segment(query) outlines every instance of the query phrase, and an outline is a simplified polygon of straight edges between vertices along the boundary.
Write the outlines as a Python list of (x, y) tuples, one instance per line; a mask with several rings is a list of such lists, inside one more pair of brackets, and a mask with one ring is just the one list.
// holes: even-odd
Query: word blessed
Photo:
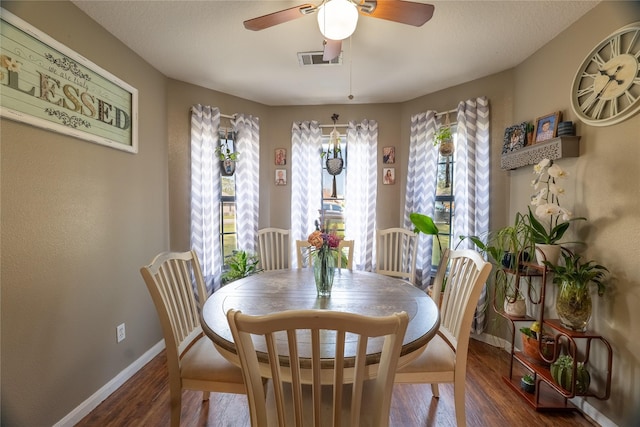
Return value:
[(21, 89), (19, 79), (19, 72), (6, 67), (2, 67), (7, 70), (8, 78), (5, 85), (13, 89), (63, 108), (97, 120), (120, 129), (125, 130), (131, 128), (131, 119), (128, 113), (121, 109), (108, 103), (104, 100), (98, 98), (91, 94), (85, 89), (81, 89), (71, 84), (67, 84), (61, 85), (60, 80), (36, 70), (39, 77), (39, 93), (36, 94), (36, 87)]

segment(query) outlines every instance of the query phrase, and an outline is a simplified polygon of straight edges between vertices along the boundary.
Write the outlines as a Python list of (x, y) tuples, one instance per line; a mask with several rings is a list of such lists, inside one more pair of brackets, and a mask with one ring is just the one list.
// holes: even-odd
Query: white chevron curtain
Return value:
[(378, 125), (376, 121), (370, 120), (364, 120), (359, 123), (350, 120), (347, 128), (348, 156), (346, 187), (345, 218), (346, 238), (356, 241), (354, 248), (354, 269), (373, 271), (372, 261), (375, 257), (376, 207), (377, 193), (377, 155)]
[(197, 104), (191, 108), (191, 116), (191, 247), (198, 255), (208, 292), (211, 293), (214, 289), (215, 283), (219, 283), (222, 266), (222, 258), (219, 234), (220, 230), (220, 169), (219, 162), (215, 154), (215, 148), (218, 144), (218, 130), (220, 122), (220, 109)]
[(250, 115), (236, 114), (232, 121), (236, 137), (235, 147), (239, 155), (235, 174), (236, 186), (236, 219), (238, 246), (241, 249), (251, 253), (257, 253), (257, 238), (259, 214), (259, 119)]
[[(489, 191), (490, 175), (489, 104), (486, 97), (481, 97), (460, 102), (457, 109), (457, 144), (454, 154), (455, 169), (454, 184), (453, 192), (456, 206), (454, 220), (452, 241), (459, 242), (460, 236), (481, 235), (489, 230)], [(480, 297), (473, 321), (472, 332), (478, 334), (484, 331), (486, 323), (485, 310), (487, 303), (486, 285)], [(460, 247), (472, 248), (472, 242), (468, 239), (464, 239)]]
[[(320, 154), (322, 150), (322, 131), (317, 121), (292, 123), (291, 163), (291, 240), (306, 240), (311, 232), (315, 229), (314, 222), (318, 217), (321, 206), (321, 194), (322, 190), (321, 183), (322, 166)], [(297, 268), (297, 260), (295, 254), (296, 245), (291, 245), (292, 249), (291, 259), (293, 268)]]
[[(433, 143), (433, 137), (437, 127), (436, 114), (433, 110), (411, 116), (411, 123), (409, 155), (403, 224), (404, 228), (413, 229), (414, 227), (409, 218), (411, 212), (416, 212), (433, 217), (435, 204), (438, 158), (438, 149)], [(416, 285), (422, 288), (426, 287), (430, 281), (432, 262), (432, 246), (433, 236), (419, 235), (416, 265)]]

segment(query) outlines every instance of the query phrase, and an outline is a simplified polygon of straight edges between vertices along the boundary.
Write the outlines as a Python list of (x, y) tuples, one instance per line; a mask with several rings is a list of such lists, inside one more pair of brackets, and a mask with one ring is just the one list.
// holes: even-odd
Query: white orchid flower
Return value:
[(564, 188), (563, 188), (559, 186), (554, 183), (550, 183), (549, 186), (549, 192), (557, 196), (564, 194)]
[(536, 209), (535, 213), (537, 217), (542, 218), (549, 218), (555, 215), (560, 215), (560, 209), (557, 205), (550, 203), (545, 204), (539, 205)]
[(553, 164), (548, 170), (549, 175), (554, 178), (566, 178), (569, 174), (562, 169), (556, 164)]
[(570, 221), (573, 217), (573, 216), (572, 212), (566, 209), (562, 208), (560, 208), (560, 209), (562, 216), (563, 221)]
[(541, 160), (539, 163), (534, 166), (534, 172), (538, 174), (539, 174), (550, 164), (550, 160), (545, 158), (546, 159)]

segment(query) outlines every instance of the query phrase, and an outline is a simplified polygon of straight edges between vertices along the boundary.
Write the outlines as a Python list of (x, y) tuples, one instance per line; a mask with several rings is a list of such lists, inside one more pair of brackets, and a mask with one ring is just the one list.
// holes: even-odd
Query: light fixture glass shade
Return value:
[(331, 40), (342, 40), (352, 35), (356, 28), (358, 19), (358, 11), (355, 4), (348, 0), (330, 0), (321, 6), (318, 11), (318, 22), (320, 30), (324, 37)]

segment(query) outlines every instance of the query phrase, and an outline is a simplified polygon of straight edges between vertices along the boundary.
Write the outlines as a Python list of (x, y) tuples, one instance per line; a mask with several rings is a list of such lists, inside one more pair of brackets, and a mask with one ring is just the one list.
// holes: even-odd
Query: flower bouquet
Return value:
[(336, 235), (332, 233), (324, 233), (317, 230), (310, 234), (307, 241), (313, 246), (311, 256), (313, 259), (313, 267), (317, 293), (318, 297), (326, 297), (330, 296), (335, 272), (336, 262), (336, 258), (339, 254), (338, 247), (341, 239)]

